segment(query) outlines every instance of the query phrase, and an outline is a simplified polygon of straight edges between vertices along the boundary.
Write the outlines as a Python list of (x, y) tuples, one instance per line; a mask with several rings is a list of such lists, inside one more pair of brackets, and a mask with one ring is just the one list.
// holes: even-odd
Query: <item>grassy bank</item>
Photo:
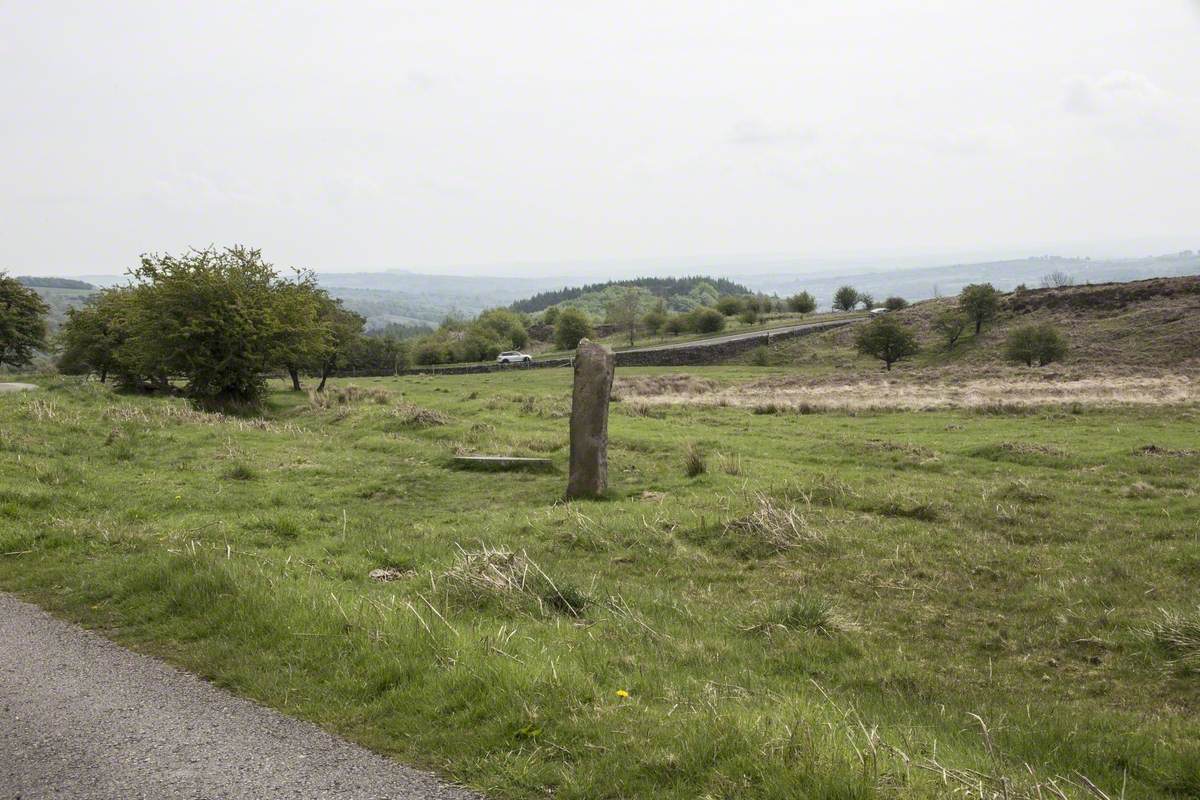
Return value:
[[(1200, 792), (1200, 653), (1195, 638), (1200, 567), (1200, 411), (1194, 406), (1023, 410), (1019, 413), (755, 413), (752, 408), (613, 404), (610, 499), (564, 506), (569, 370), (370, 380), (321, 404), (280, 389), (261, 421), (197, 413), (178, 400), (114, 395), (100, 386), (60, 382), (0, 400), (0, 585), (256, 699), (501, 797), (756, 797), (885, 798), (1090, 796), (1089, 780), (1112, 797), (1192, 797)], [(558, 473), (473, 473), (450, 469), (448, 458), (462, 451), (550, 456)], [(744, 378), (746, 367), (691, 370), (718, 383)]]

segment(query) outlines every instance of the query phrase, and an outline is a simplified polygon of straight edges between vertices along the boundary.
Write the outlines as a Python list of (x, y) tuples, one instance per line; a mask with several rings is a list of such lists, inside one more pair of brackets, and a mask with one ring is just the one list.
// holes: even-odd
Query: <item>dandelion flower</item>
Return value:
[(630, 693), (623, 689), (615, 691), (616, 696), (620, 698), (626, 698), (630, 697)]

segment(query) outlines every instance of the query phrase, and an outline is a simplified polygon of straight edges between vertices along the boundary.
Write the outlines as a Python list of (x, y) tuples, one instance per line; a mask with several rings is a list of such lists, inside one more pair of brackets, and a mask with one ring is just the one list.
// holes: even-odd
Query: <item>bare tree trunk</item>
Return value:
[(316, 391), (319, 392), (323, 392), (325, 388), (327, 379), (332, 370), (332, 365), (328, 363), (323, 365), (322, 370), (321, 379)]
[(293, 391), (302, 391), (302, 388), (297, 367), (290, 365), (286, 368), (291, 378)]

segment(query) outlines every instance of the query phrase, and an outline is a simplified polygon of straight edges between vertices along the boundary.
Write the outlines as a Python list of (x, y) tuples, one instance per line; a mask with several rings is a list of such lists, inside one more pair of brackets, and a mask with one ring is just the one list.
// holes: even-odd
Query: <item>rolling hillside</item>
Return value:
[(991, 282), (999, 291), (1011, 291), (1023, 284), (1030, 287), (1039, 287), (1044, 277), (1056, 272), (1066, 275), (1076, 284), (1122, 282), (1161, 277), (1174, 277), (1200, 274), (1200, 252), (1189, 250), (1176, 253), (1142, 258), (1100, 259), (1045, 256), (1003, 261), (952, 264), (930, 267), (895, 269), (883, 263), (878, 269), (839, 272), (831, 270), (805, 275), (763, 274), (746, 277), (744, 281), (758, 291), (788, 295), (800, 290), (812, 291), (821, 307), (828, 307), (838, 286), (848, 284), (881, 300), (888, 296), (899, 295), (911, 301), (956, 295), (963, 286), (973, 283)]
[(554, 306), (571, 306), (596, 314), (602, 313), (613, 291), (622, 287), (639, 287), (665, 302), (670, 310), (687, 311), (699, 305), (713, 302), (719, 295), (739, 295), (751, 293), (745, 285), (727, 279), (702, 276), (691, 276), (682, 278), (639, 278), (630, 280), (610, 281), (540, 293), (524, 300), (513, 303), (511, 307), (515, 311), (535, 313)]
[[(1200, 275), (1129, 282), (1028, 290), (1003, 295), (997, 320), (986, 326), (977, 340), (968, 330), (953, 350), (948, 351), (930, 326), (937, 314), (956, 305), (956, 297), (924, 301), (896, 313), (896, 317), (916, 330), (923, 352), (912, 360), (894, 365), (893, 373), (904, 374), (934, 367), (948, 371), (1004, 366), (1003, 346), (1011, 328), (1028, 323), (1052, 322), (1070, 342), (1065, 361), (1045, 368), (1044, 373), (1103, 371), (1141, 372), (1169, 370), (1200, 371)], [(879, 362), (854, 353), (854, 329), (845, 329), (772, 346), (768, 363), (777, 366), (799, 366), (826, 373), (879, 372)]]

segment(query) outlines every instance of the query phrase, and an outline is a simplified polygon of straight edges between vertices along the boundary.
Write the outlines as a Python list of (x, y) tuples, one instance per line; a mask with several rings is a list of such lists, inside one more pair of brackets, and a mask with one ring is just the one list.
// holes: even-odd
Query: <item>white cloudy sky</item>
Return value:
[(736, 253), (838, 254), (1034, 248), (1049, 244), (1200, 241), (1200, 6), (1191, 0), (729, 0), (261, 3), (0, 1), (0, 270), (48, 274), (120, 272), (142, 252), (239, 242), (261, 246), (275, 262), (333, 270), (403, 268), (452, 272), (462, 266), (533, 261), (552, 274), (562, 260), (678, 257)]

